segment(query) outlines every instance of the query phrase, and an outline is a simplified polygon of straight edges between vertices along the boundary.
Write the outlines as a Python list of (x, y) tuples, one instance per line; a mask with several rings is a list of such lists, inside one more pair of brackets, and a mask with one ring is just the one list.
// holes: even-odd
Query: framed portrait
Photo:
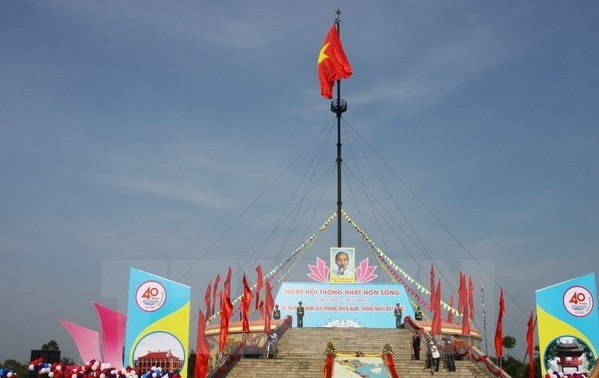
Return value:
[(330, 268), (331, 266), (329, 281), (335, 283), (351, 283), (355, 282), (355, 248), (349, 247), (330, 247)]

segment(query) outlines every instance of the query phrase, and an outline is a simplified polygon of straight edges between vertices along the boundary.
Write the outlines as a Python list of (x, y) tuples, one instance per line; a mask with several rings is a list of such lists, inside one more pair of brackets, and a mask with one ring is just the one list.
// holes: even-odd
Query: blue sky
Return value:
[[(128, 269), (132, 265), (191, 285), (196, 309), (207, 282), (230, 266), (250, 274), (257, 262), (266, 267), (288, 255), (336, 209), (335, 182), (326, 181), (335, 157), (335, 135), (314, 149), (335, 126), (328, 102), (320, 96), (315, 67), (317, 54), (339, 6), (342, 10), (341, 38), (355, 74), (342, 83), (342, 96), (350, 103), (345, 122), (344, 162), (347, 166), (344, 207), (391, 257), (425, 285), (431, 260), (450, 284), (465, 269), (479, 282), (484, 280), (488, 333), (493, 334), (500, 285), (508, 295), (504, 331), (524, 343), (526, 319), (533, 308), (535, 290), (582, 274), (598, 271), (599, 213), (599, 67), (599, 3), (590, 1), (471, 2), (396, 1), (220, 2), (180, 1), (0, 1), (0, 240), (3, 311), (0, 333), (0, 359), (29, 360), (29, 351), (54, 338), (68, 356), (76, 357), (75, 345), (55, 319), (62, 318), (92, 328), (99, 328), (90, 300), (124, 311)], [(277, 222), (293, 219), (288, 204), (302, 186), (313, 159), (321, 159), (312, 179), (323, 191), (305, 196), (316, 204), (290, 225)], [(375, 213), (401, 209), (424, 249), (411, 248), (409, 239), (383, 225)], [(306, 267), (337, 242), (332, 228), (293, 270), (290, 279), (305, 279)], [(370, 207), (351, 179), (363, 180), (379, 205)], [(347, 243), (366, 256), (367, 250), (345, 230)]]

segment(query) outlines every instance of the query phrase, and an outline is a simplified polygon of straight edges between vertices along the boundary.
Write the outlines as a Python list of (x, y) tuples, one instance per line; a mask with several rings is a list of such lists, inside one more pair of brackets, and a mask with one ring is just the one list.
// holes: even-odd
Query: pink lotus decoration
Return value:
[(329, 276), (330, 268), (326, 266), (326, 262), (317, 257), (317, 265), (307, 265), (311, 271), (307, 276), (314, 280), (320, 282), (329, 282)]
[(360, 283), (369, 282), (375, 279), (377, 275), (372, 273), (376, 270), (376, 266), (368, 266), (368, 257), (367, 259), (362, 260), (359, 265), (356, 269), (356, 282)]
[[(327, 283), (329, 282), (329, 276), (330, 268), (326, 265), (325, 261), (317, 257), (316, 261), (316, 265), (308, 265), (311, 273), (307, 274), (309, 278), (315, 281)], [(369, 282), (375, 279), (377, 275), (372, 273), (376, 270), (376, 266), (368, 266), (368, 257), (360, 262), (359, 266), (355, 270), (356, 279), (355, 283), (362, 283)]]

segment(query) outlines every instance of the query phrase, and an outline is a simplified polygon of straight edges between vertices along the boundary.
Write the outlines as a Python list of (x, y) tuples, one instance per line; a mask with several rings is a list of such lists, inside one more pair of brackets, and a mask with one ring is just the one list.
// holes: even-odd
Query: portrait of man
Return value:
[(342, 283), (355, 282), (355, 273), (354, 269), (355, 265), (355, 248), (343, 248), (335, 247), (331, 249), (331, 263), (330, 282), (337, 282)]

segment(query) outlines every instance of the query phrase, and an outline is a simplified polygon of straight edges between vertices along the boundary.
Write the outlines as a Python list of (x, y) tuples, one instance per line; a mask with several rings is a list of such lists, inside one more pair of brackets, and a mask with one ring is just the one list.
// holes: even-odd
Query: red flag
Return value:
[(204, 299), (206, 307), (206, 314), (210, 315), (212, 309), (211, 304), (212, 286), (212, 282), (210, 281), (206, 289)]
[(435, 266), (431, 265), (430, 276), (430, 303), (431, 311), (434, 311), (435, 305), (434, 303), (435, 299), (435, 285), (436, 277), (434, 267)]
[(220, 352), (224, 353), (226, 342), (228, 337), (229, 329), (229, 321), (232, 314), (233, 309), (233, 305), (230, 300), (231, 280), (232, 271), (230, 267), (229, 268), (223, 286), (223, 291), (221, 292), (220, 323), (220, 337), (219, 344)]
[(433, 308), (433, 317), (431, 327), (431, 332), (437, 336), (441, 334), (441, 281), (439, 280), (436, 287), (434, 291), (435, 295), (432, 310)]
[(458, 311), (459, 313), (463, 313), (464, 309), (464, 304), (465, 304), (467, 300), (467, 296), (465, 288), (465, 277), (464, 273), (460, 272), (459, 278), (458, 299)]
[(206, 319), (204, 315), (201, 310), (199, 310), (198, 325), (197, 329), (196, 352), (197, 350), (194, 372), (194, 378), (206, 378), (208, 371), (208, 366), (210, 354), (210, 347), (205, 333), (206, 327)]
[(453, 311), (454, 299), (454, 295), (455, 294), (451, 293), (449, 304), (449, 308), (447, 316), (447, 323), (452, 324), (453, 324)]
[(221, 299), (220, 318), (220, 330), (219, 349), (221, 353), (224, 353), (229, 331), (229, 321), (232, 314), (233, 306), (231, 302), (229, 297), (226, 295), (224, 289), (220, 294)]
[(258, 311), (262, 320), (264, 320), (264, 302), (261, 300), (259, 304)]
[(228, 308), (230, 313), (229, 318), (233, 315), (233, 305), (231, 301), (231, 283), (232, 271), (230, 267), (229, 266), (227, 273), (227, 275), (223, 283), (223, 290), (226, 297), (227, 303)]
[(321, 87), (321, 93), (325, 98), (332, 99), (332, 88), (335, 80), (346, 79), (352, 76), (352, 68), (345, 54), (340, 40), (338, 31), (335, 22), (331, 27), (324, 41), (319, 53), (317, 65), (317, 69)]
[(242, 330), (245, 334), (250, 332), (249, 325), (249, 310), (251, 303), (252, 299), (252, 295), (251, 290), (247, 281), (245, 274), (244, 273), (243, 280), (244, 292), (241, 305), (242, 305), (242, 309), (241, 313), (242, 319)]
[(215, 308), (217, 301), (218, 285), (219, 287), (220, 279), (221, 279), (219, 274), (216, 275), (218, 276), (216, 276), (213, 288), (213, 294), (212, 299), (213, 297), (212, 304), (212, 308), (210, 314), (210, 316), (214, 315), (215, 311)]
[(269, 280), (266, 280), (265, 289), (266, 293), (265, 294), (265, 305), (263, 306), (264, 332), (266, 333), (270, 332), (271, 328), (270, 323), (271, 315), (274, 308), (274, 300), (272, 296), (271, 288)]
[(470, 320), (474, 320), (475, 316), (474, 299), (474, 287), (473, 282), (471, 277), (469, 277), (469, 285), (468, 296), (469, 296), (468, 300), (469, 306), (469, 310)]
[(227, 272), (227, 276), (226, 277), (223, 285), (223, 289), (227, 298), (230, 300), (231, 288), (231, 279), (232, 271), (230, 267), (229, 267)]
[(496, 329), (494, 342), (496, 354), (497, 359), (503, 357), (503, 332), (502, 325), (503, 317), (505, 313), (505, 303), (503, 289), (501, 289), (499, 304), (498, 316)]
[(263, 286), (263, 273), (261, 265), (257, 265), (259, 266), (256, 268), (257, 276), (257, 280), (255, 292), (256, 297), (255, 308), (259, 310), (259, 304), (260, 302), (259, 298), (259, 294)]
[(534, 328), (535, 328), (533, 317), (533, 313), (531, 310), (531, 314), (528, 321), (527, 328), (527, 353), (529, 357), (529, 378), (534, 378), (534, 366), (533, 345)]
[(470, 324), (469, 313), (468, 315), (469, 310), (467, 306), (466, 305), (464, 312), (463, 311), (462, 326), (462, 335), (464, 335), (466, 336), (470, 334)]
[(465, 274), (463, 277), (464, 289), (462, 294), (463, 298), (462, 327), (462, 335), (470, 335), (470, 316), (469, 314), (470, 308), (468, 291), (465, 282)]

